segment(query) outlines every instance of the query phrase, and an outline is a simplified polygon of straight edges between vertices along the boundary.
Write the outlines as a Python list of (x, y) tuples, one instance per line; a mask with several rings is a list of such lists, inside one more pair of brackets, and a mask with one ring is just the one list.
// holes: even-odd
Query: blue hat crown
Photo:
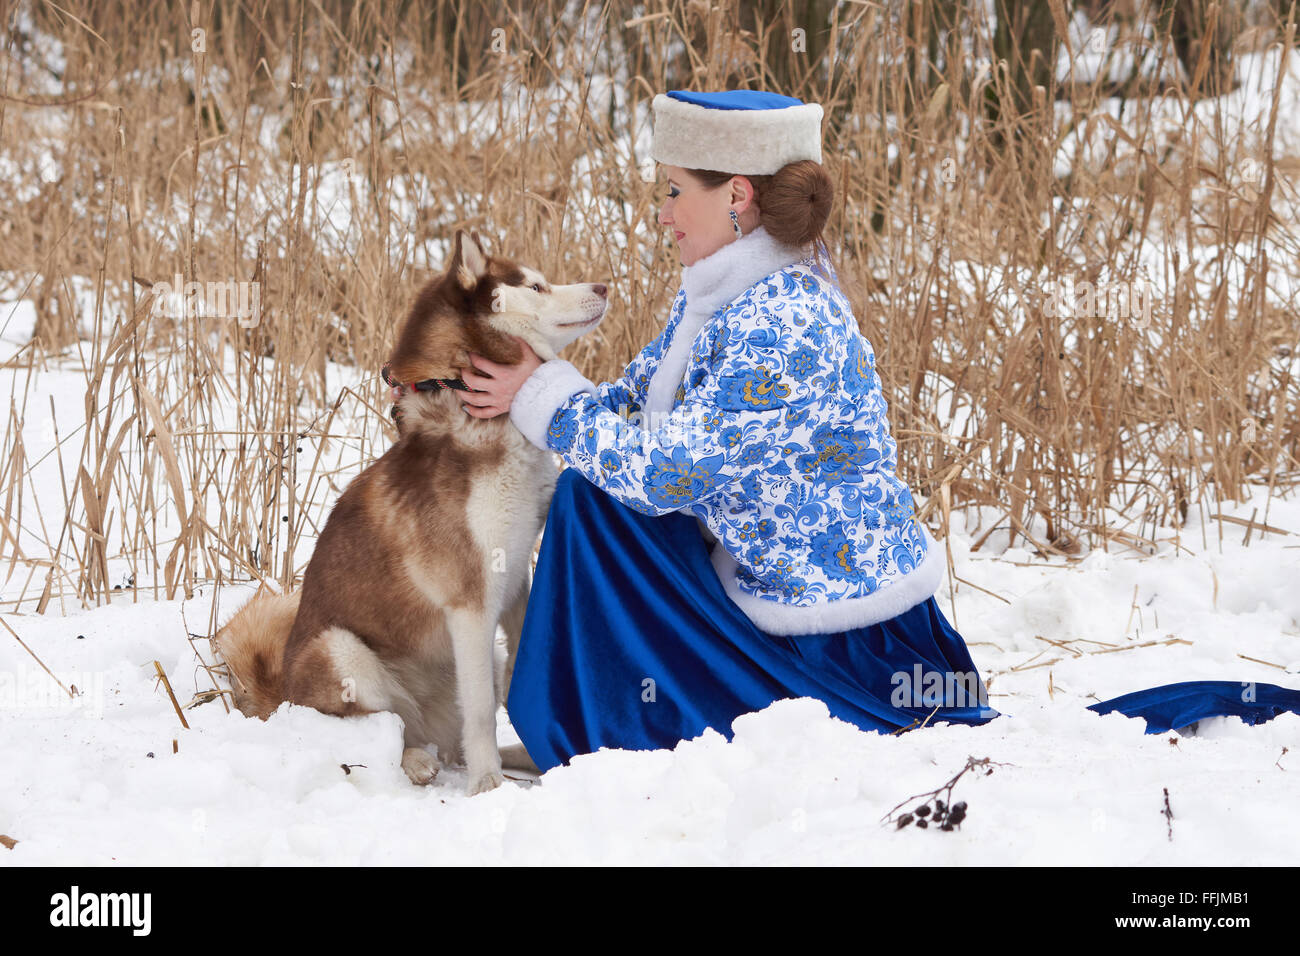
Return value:
[(674, 90), (665, 94), (670, 98), (711, 109), (730, 110), (763, 110), (780, 109), (804, 105), (798, 98), (764, 91), (748, 90), (735, 90), (708, 92), (699, 91)]

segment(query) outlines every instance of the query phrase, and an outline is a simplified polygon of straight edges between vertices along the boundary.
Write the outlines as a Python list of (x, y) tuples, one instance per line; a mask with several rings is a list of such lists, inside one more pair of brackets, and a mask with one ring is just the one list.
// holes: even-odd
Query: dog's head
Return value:
[(607, 287), (599, 283), (554, 285), (538, 271), (502, 257), (488, 255), (478, 234), (459, 230), (455, 233), (452, 258), (445, 272), (422, 289), (401, 328), (389, 360), (390, 375), (394, 382), (410, 382), (433, 378), (456, 378), (459, 369), (470, 367), (469, 352), (475, 352), (500, 365), (520, 362), (523, 352), (511, 336), (523, 338), (543, 361), (555, 358), (559, 350), (600, 323), (608, 306)]

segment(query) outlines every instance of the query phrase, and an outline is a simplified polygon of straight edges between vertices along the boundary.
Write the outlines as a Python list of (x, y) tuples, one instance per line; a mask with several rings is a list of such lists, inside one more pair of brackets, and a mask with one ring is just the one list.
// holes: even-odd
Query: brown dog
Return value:
[[(529, 557), (546, 515), (557, 475), (552, 457), (526, 440), (505, 415), (480, 420), (465, 413), (456, 390), (433, 382), (452, 379), (474, 351), (495, 363), (512, 364), (523, 358), (516, 334), (544, 360), (601, 321), (608, 303), (604, 284), (552, 285), (537, 271), (485, 253), (477, 235), (460, 232), (447, 271), (422, 289), (400, 331), (384, 377), (408, 386), (395, 407), (399, 437), (393, 446), (346, 487), (325, 524), (297, 594), (258, 596), (217, 632), (216, 643), (231, 672), (235, 703), (243, 713), (265, 718), (285, 700), (341, 716), (381, 711), (397, 712), (405, 723), (402, 766), (414, 783), (430, 783), (442, 764), (424, 747), (435, 745), (444, 762), (467, 764), (470, 795), (500, 785), (503, 757), (510, 766), (536, 769), (520, 747), (499, 754), (495, 734), (495, 708), (507, 696), (528, 594)], [(498, 622), (507, 634), (507, 662), (503, 687), (496, 687), (493, 649)]]

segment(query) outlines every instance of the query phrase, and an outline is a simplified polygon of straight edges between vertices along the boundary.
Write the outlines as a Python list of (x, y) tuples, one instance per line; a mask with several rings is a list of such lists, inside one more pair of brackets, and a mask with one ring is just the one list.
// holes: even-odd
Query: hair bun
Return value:
[(822, 165), (811, 160), (800, 160), (783, 167), (764, 184), (758, 201), (761, 223), (774, 238), (787, 244), (804, 245), (820, 237), (829, 216), (834, 196), (834, 183)]

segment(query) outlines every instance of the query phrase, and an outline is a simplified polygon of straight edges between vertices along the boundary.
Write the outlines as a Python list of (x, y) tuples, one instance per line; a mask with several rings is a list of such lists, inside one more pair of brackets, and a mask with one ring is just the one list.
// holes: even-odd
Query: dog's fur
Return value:
[[(380, 711), (396, 711), (406, 724), (402, 766), (414, 783), (429, 783), (442, 765), (425, 747), (435, 745), (444, 763), (466, 763), (470, 795), (492, 789), (502, 782), (502, 765), (536, 769), (520, 747), (497, 752), (494, 710), (507, 695), (527, 599), (530, 554), (547, 512), (557, 474), (550, 454), (530, 444), (504, 414), (483, 420), (463, 410), (459, 391), (406, 391), (397, 402), (399, 441), (346, 487), (325, 524), (297, 594), (259, 596), (238, 612), (215, 636), (230, 671), (235, 703), (243, 713), (265, 718), (285, 700), (341, 716)], [(388, 365), (394, 382), (456, 377), (472, 351), (500, 364), (517, 364), (523, 352), (510, 335), (522, 337), (544, 361), (598, 323), (606, 312), (606, 287), (598, 284), (551, 285), (538, 271), (486, 253), (477, 235), (457, 232), (447, 272), (422, 289), (400, 331)], [(508, 636), (505, 675), (498, 694), (493, 648), (498, 622)]]

